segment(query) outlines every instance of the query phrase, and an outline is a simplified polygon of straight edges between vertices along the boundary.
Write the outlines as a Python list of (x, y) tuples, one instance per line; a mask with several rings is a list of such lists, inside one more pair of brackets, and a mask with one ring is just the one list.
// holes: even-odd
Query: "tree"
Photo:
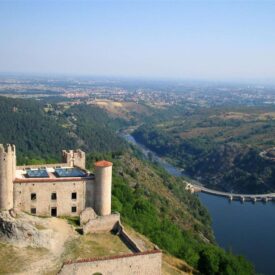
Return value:
[(211, 275), (218, 274), (219, 269), (219, 265), (220, 259), (217, 249), (208, 247), (200, 251), (199, 255), (198, 268), (201, 273), (207, 275)]

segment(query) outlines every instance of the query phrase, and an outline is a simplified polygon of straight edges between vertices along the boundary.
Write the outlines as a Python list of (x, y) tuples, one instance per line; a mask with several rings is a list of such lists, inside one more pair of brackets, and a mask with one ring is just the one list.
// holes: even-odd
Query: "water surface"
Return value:
[(258, 202), (254, 204), (251, 202), (247, 202), (243, 203), (235, 201), (230, 202), (224, 198), (206, 194), (200, 192), (199, 197), (201, 201), (208, 209), (211, 215), (213, 228), (218, 244), (224, 248), (232, 250), (236, 254), (245, 255), (255, 266), (257, 271), (266, 274), (275, 275), (275, 204), (271, 202), (266, 203)]

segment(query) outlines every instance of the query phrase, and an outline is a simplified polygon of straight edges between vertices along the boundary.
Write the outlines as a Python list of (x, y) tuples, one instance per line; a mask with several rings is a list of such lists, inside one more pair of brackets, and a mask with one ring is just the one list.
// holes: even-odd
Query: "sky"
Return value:
[(99, 0), (82, 1), (78, 0), (65, 1), (59, 0), (54, 1), (46, 0), (0, 0), (0, 72), (38, 74), (58, 74), (104, 76), (110, 76), (197, 79), (275, 79), (275, 0), (258, 0), (253, 1), (235, 0), (200, 0), (115, 0), (111, 1)]

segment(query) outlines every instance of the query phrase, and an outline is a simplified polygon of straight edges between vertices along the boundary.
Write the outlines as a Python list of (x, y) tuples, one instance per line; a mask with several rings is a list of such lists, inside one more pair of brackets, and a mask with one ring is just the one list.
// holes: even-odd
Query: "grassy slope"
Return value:
[[(219, 272), (223, 271), (223, 274), (233, 274), (237, 272), (240, 274), (254, 274), (253, 268), (243, 258), (235, 256), (222, 250), (213, 244), (213, 237), (210, 225), (210, 220), (206, 210), (200, 203), (197, 197), (184, 190), (185, 183), (179, 179), (169, 176), (166, 172), (150, 163), (135, 157), (132, 151), (111, 159), (111, 156), (106, 155), (103, 157), (112, 160), (114, 164), (113, 175), (113, 209), (121, 213), (123, 223), (129, 225), (142, 234), (148, 237), (152, 242), (156, 244), (167, 253), (182, 259), (195, 268), (203, 268), (209, 264), (214, 266)], [(92, 159), (88, 158), (91, 164)]]
[(114, 171), (115, 177), (121, 177), (128, 182), (131, 187), (140, 189), (144, 196), (149, 198), (154, 204), (158, 210), (159, 215), (168, 216), (183, 229), (189, 230), (203, 235), (208, 239), (213, 240), (213, 237), (210, 224), (210, 219), (206, 211), (194, 196), (184, 190), (185, 186), (185, 182), (168, 175), (165, 171), (158, 167), (154, 166), (148, 162), (137, 158), (129, 153), (122, 155), (120, 159), (115, 162)]
[(91, 234), (80, 236), (74, 240), (70, 241), (66, 244), (66, 249), (62, 259), (66, 260), (70, 260), (90, 258), (97, 257), (107, 256), (111, 256), (123, 254), (128, 254), (132, 252), (123, 244), (119, 237), (110, 233), (102, 233), (100, 234)]
[(233, 108), (223, 108), (207, 110), (200, 110), (195, 114), (183, 116), (177, 119), (168, 120), (157, 124), (157, 128), (171, 135), (171, 138), (179, 138), (187, 139), (201, 137), (210, 138), (216, 143), (238, 142), (240, 144), (253, 146), (260, 149), (269, 147), (271, 145), (275, 145), (273, 137), (275, 133), (274, 127), (272, 127), (275, 122), (275, 108), (269, 107), (255, 108), (243, 107), (242, 109), (231, 107)]
[(21, 248), (15, 247), (11, 245), (0, 243), (0, 274), (6, 274), (20, 272), (32, 262), (38, 261), (40, 258), (45, 256), (49, 252), (45, 249), (39, 248)]

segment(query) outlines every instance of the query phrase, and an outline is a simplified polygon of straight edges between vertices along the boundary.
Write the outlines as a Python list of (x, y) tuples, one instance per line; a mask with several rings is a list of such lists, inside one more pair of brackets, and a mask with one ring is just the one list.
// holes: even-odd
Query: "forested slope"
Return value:
[(232, 107), (231, 111), (225, 108), (221, 108), (216, 110), (198, 110), (196, 114), (187, 115), (186, 114), (179, 118), (170, 119), (155, 123), (150, 122), (144, 124), (136, 130), (133, 134), (138, 141), (146, 146), (159, 155), (170, 159), (175, 164), (184, 169), (187, 174), (193, 178), (197, 179), (211, 188), (229, 192), (250, 193), (263, 193), (274, 192), (275, 188), (275, 162), (265, 159), (260, 156), (260, 152), (266, 149), (271, 148), (275, 145), (274, 137), (275, 131), (275, 112), (274, 108), (243, 108), (243, 110), (236, 110)]
[(16, 145), (17, 149), (18, 163), (25, 163), (45, 161), (56, 161), (60, 160), (61, 150), (80, 148), (86, 151), (93, 152), (102, 152), (122, 150), (125, 145), (123, 141), (114, 135), (114, 132), (117, 124), (102, 110), (98, 108), (90, 106), (75, 106), (64, 111), (52, 112), (44, 112), (44, 106), (37, 101), (32, 100), (12, 99), (0, 97), (0, 119), (1, 123), (0, 134), (0, 143), (12, 143)]

